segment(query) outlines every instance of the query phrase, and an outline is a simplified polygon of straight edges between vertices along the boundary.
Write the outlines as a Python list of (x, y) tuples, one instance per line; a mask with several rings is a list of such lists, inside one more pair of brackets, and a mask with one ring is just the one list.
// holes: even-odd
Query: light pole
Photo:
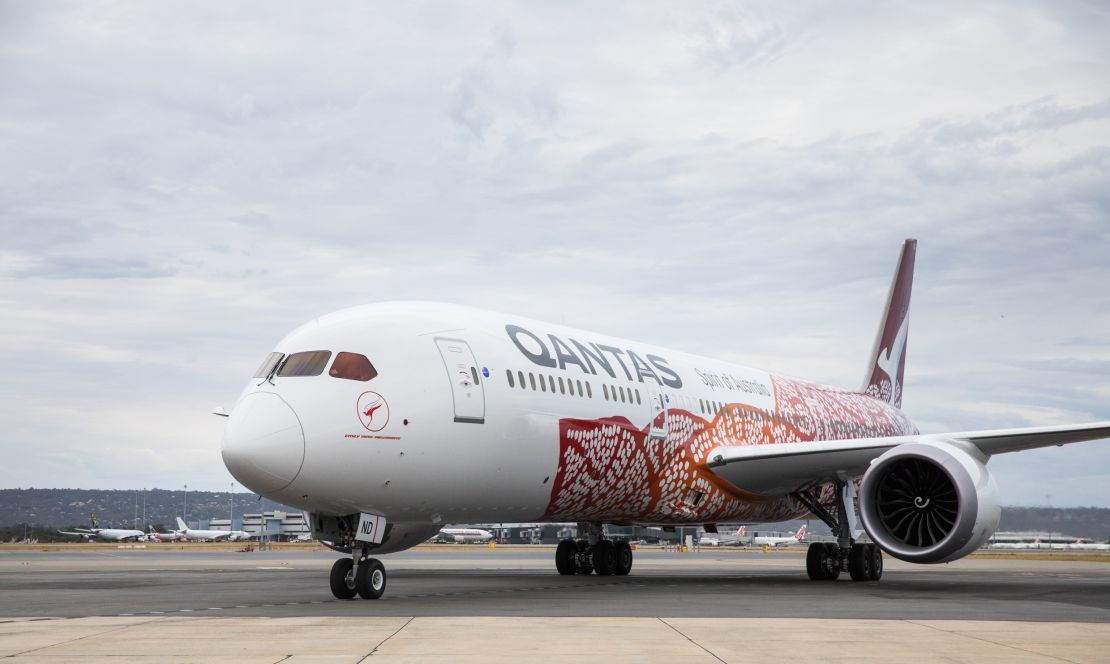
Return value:
[(183, 520), (188, 526), (187, 517), (187, 482), (184, 486), (184, 493), (183, 516)]
[(234, 530), (233, 523), (233, 493), (234, 483), (229, 484), (229, 531)]
[(144, 486), (143, 491), (143, 500), (142, 515), (143, 527), (146, 528), (146, 489)]
[(24, 529), (23, 535), (24, 533), (23, 542), (25, 543), (27, 540), (27, 532), (28, 526), (27, 522), (24, 518), (24, 510), (32, 508), (31, 506), (23, 505), (19, 505), (20, 515), (20, 519), (23, 523)]

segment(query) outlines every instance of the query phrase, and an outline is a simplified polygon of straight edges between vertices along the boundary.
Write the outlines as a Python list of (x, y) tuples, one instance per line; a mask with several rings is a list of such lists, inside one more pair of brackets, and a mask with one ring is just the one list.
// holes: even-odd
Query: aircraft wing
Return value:
[(943, 441), (961, 441), (972, 444), (988, 457), (996, 454), (1110, 438), (1110, 421), (1086, 424), (874, 438), (740, 446), (722, 446), (710, 451), (708, 465), (715, 474), (746, 491), (766, 495), (781, 495), (836, 477), (850, 478), (862, 475), (874, 459), (893, 447), (910, 442)]

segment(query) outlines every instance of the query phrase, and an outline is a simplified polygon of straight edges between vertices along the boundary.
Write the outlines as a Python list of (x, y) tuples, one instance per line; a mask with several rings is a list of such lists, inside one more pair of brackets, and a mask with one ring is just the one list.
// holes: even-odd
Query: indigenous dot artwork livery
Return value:
[[(724, 445), (753, 445), (917, 434), (916, 430), (901, 412), (867, 395), (796, 380), (771, 376), (777, 410), (773, 413), (744, 404), (727, 404), (709, 420), (687, 410), (672, 408), (657, 416), (654, 425), (667, 427), (665, 439), (651, 438), (648, 425), (640, 429), (623, 416), (590, 420), (568, 418), (560, 421), (560, 463), (543, 519), (654, 523), (715, 522), (733, 520), (771, 522), (797, 518), (809, 510), (791, 497), (770, 498), (747, 493), (718, 477), (707, 466), (709, 451)], [(821, 502), (830, 502), (833, 495), (832, 485), (821, 486)]]

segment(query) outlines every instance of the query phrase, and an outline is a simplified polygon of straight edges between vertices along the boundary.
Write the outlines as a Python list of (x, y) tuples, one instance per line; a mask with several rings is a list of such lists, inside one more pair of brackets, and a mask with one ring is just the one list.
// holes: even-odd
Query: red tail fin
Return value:
[(896, 407), (901, 408), (908, 330), (910, 302), (917, 240), (908, 238), (903, 245), (884, 311), (869, 362), (863, 391)]

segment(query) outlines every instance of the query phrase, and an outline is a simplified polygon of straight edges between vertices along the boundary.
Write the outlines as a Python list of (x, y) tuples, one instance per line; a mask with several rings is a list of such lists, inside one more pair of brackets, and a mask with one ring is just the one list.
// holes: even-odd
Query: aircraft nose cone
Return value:
[(260, 392), (247, 395), (235, 408), (229, 417), (224, 432), (222, 455), (225, 465), (234, 477), (246, 487), (259, 494), (277, 491), (290, 485), (300, 472), (305, 454), (305, 438), (300, 422), (290, 406), (277, 394)]

